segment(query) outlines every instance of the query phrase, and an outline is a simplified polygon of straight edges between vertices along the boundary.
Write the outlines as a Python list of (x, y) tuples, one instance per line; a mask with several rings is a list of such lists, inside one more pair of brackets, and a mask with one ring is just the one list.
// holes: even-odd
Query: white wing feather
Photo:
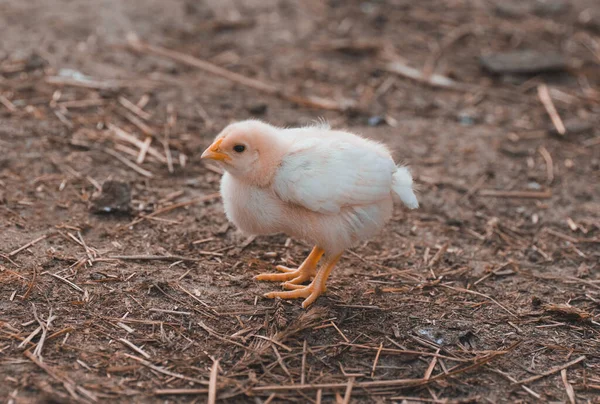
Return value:
[(285, 156), (274, 180), (274, 190), (281, 200), (300, 205), (312, 211), (323, 213), (336, 213), (346, 206), (365, 205), (379, 201), (391, 195), (393, 176), (397, 169), (391, 157), (383, 156), (373, 148), (362, 147), (339, 139), (316, 139), (312, 138), (297, 142), (290, 153)]

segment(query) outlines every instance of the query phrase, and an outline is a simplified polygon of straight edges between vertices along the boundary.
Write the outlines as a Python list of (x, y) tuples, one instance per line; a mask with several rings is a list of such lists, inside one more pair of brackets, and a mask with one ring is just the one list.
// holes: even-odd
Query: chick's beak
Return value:
[(220, 145), (224, 139), (218, 139), (202, 153), (201, 158), (204, 159), (210, 159), (218, 161), (224, 161), (229, 160), (229, 156), (225, 153), (220, 150)]

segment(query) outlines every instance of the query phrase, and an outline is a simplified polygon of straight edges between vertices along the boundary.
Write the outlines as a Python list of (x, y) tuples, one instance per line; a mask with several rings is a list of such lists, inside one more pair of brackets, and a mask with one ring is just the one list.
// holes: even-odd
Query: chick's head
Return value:
[(273, 157), (278, 154), (278, 142), (274, 127), (259, 121), (243, 121), (228, 125), (216, 138), (212, 144), (203, 152), (201, 158), (214, 160), (225, 170), (235, 177), (258, 183), (264, 182), (266, 177), (271, 177), (276, 168)]

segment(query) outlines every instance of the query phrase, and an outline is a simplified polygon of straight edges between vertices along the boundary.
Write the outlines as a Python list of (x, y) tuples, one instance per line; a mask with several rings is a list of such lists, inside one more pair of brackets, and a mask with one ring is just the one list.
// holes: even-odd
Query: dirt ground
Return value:
[[(228, 402), (600, 402), (600, 5), (596, 0), (444, 1), (381, 0), (363, 1), (206, 0), (136, 1), (3, 0), (0, 7), (0, 396), (4, 402), (206, 402), (215, 385), (218, 399)], [(281, 286), (253, 280), (255, 275), (279, 264), (298, 265), (312, 247), (284, 235), (250, 238), (227, 224), (218, 195), (219, 171), (198, 158), (224, 124), (252, 116), (279, 125), (303, 125), (320, 118), (390, 145), (396, 159), (412, 166), (422, 208), (410, 212), (399, 207), (380, 236), (347, 252), (329, 282), (329, 291), (305, 312), (299, 301), (273, 301), (261, 296)], [(540, 52), (534, 63), (557, 51), (567, 65), (521, 74), (493, 74), (482, 68), (481, 56), (524, 48)], [(276, 92), (238, 83), (239, 76), (219, 76), (153, 51), (148, 44), (179, 52), (269, 85)], [(548, 95), (567, 132), (560, 136), (542, 101)], [(309, 96), (334, 101), (326, 105), (301, 106)], [(142, 164), (137, 159), (147, 137), (151, 145)], [(452, 80), (445, 88), (430, 84), (437, 77)], [(390, 62), (403, 67), (404, 74), (390, 73)], [(407, 78), (406, 66), (416, 68), (417, 78)], [(122, 200), (110, 200), (112, 189)]]

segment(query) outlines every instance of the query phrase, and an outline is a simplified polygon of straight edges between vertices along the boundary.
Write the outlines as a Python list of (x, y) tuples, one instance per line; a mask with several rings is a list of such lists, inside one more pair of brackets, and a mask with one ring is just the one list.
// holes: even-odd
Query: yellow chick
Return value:
[[(396, 165), (386, 146), (351, 133), (335, 130), (324, 124), (298, 128), (279, 128), (257, 120), (250, 120), (229, 124), (200, 157), (216, 161), (225, 171), (221, 183), (221, 192), (227, 218), (243, 231), (255, 235), (282, 233), (309, 242), (314, 245), (311, 253), (298, 268), (276, 267), (280, 273), (258, 275), (255, 279), (267, 281), (285, 281), (282, 287), (292, 290), (267, 293), (265, 297), (286, 299), (305, 298), (302, 307), (309, 307), (326, 289), (327, 279), (345, 249), (378, 233), (392, 216), (393, 198), (398, 197), (408, 208), (415, 209), (419, 205), (413, 189), (412, 176), (406, 167)], [(322, 257), (324, 262), (318, 272), (317, 266)], [(302, 284), (313, 278), (307, 287)]]

